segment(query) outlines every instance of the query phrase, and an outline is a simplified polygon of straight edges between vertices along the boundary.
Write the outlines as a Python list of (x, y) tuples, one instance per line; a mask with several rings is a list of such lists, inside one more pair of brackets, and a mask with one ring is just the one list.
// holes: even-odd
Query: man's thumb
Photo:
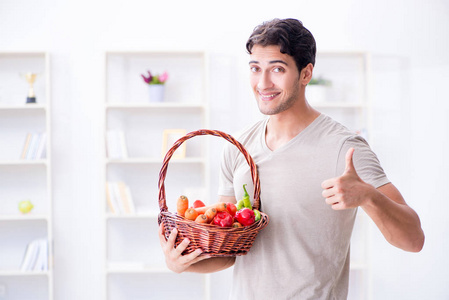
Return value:
[(353, 158), (354, 148), (351, 148), (347, 151), (345, 159), (346, 164), (345, 169), (345, 173), (352, 172), (350, 171), (355, 171), (355, 168), (353, 162)]

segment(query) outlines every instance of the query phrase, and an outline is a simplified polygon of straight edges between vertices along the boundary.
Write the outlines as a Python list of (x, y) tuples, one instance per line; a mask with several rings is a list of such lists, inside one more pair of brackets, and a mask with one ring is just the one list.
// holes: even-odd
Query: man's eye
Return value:
[(281, 67), (277, 67), (273, 69), (273, 72), (277, 73), (282, 72), (285, 70)]
[(250, 69), (250, 71), (254, 73), (257, 72), (258, 72), (259, 68), (254, 66), (253, 65)]

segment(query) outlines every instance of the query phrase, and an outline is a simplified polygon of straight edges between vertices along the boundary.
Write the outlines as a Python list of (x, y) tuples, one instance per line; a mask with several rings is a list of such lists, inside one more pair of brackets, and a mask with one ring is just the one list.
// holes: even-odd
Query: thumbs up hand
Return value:
[(367, 200), (370, 192), (374, 188), (370, 185), (365, 183), (358, 175), (354, 167), (353, 158), (354, 148), (350, 148), (347, 152), (345, 157), (346, 165), (345, 170), (341, 176), (333, 178), (323, 181), (321, 185), (323, 189), (322, 194), (327, 204), (332, 206), (333, 209), (338, 210), (352, 208), (363, 205)]

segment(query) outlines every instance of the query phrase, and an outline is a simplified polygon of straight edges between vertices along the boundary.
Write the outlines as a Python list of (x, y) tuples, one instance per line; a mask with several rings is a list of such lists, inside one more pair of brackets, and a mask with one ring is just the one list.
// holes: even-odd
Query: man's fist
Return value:
[(353, 158), (354, 148), (350, 148), (346, 154), (345, 160), (346, 164), (344, 172), (341, 176), (333, 178), (323, 181), (322, 186), (323, 190), (322, 194), (327, 204), (332, 206), (333, 209), (338, 210), (352, 208), (359, 206), (365, 203), (370, 191), (373, 187), (361, 180), (356, 171), (353, 162)]

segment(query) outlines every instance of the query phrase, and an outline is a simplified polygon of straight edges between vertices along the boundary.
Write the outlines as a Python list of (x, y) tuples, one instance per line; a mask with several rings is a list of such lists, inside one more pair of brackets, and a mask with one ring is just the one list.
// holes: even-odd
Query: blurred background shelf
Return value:
[[(0, 188), (1, 192), (0, 211), (0, 276), (2, 283), (7, 289), (11, 299), (53, 299), (53, 235), (51, 161), (51, 142), (50, 61), (50, 55), (45, 52), (0, 52), (0, 88), (2, 92), (0, 96), (0, 170)], [(43, 257), (47, 271), (20, 271), (28, 248), (35, 240), (45, 240), (47, 249)], [(28, 85), (23, 75), (28, 72), (37, 73), (37, 78), (34, 84), (34, 89), (36, 96), (36, 103), (26, 104)], [(30, 200), (34, 206), (29, 214), (19, 214), (18, 203), (23, 200)], [(34, 150), (38, 154), (38, 146), (42, 147), (44, 158), (29, 154), (27, 159), (20, 159), (27, 149)], [(26, 144), (27, 135), (36, 135), (35, 143)]]
[[(119, 294), (128, 295), (133, 292), (126, 283), (128, 279), (122, 276), (151, 276), (172, 275), (165, 266), (164, 259), (156, 233), (158, 230), (157, 217), (159, 213), (158, 200), (158, 175), (166, 152), (175, 140), (167, 140), (165, 130), (182, 129), (185, 133), (202, 128), (208, 128), (209, 121), (208, 84), (208, 58), (206, 52), (174, 51), (166, 51), (106, 52), (106, 99), (104, 107), (104, 131), (105, 135), (104, 182), (110, 189), (105, 195), (106, 245), (105, 265), (106, 291), (107, 299), (114, 299)], [(181, 158), (172, 157), (169, 163), (169, 171), (166, 181), (169, 207), (174, 207), (176, 198), (182, 193), (203, 199), (209, 195), (209, 164), (208, 143), (206, 139), (193, 139), (186, 142), (186, 151)], [(165, 96), (163, 102), (150, 102), (148, 87), (139, 74), (147, 74), (148, 69), (153, 74), (160, 74), (166, 70), (169, 74), (169, 78), (165, 85)], [(115, 203), (114, 196), (117, 183), (124, 189), (128, 189), (135, 212), (129, 213), (120, 210), (120, 204), (130, 199), (120, 198), (117, 211), (113, 212), (107, 203)], [(111, 131), (121, 136), (120, 141), (123, 157), (109, 158), (108, 135)], [(187, 275), (188, 278), (203, 278), (197, 285), (203, 292), (204, 299), (210, 299), (208, 282), (209, 275)]]

